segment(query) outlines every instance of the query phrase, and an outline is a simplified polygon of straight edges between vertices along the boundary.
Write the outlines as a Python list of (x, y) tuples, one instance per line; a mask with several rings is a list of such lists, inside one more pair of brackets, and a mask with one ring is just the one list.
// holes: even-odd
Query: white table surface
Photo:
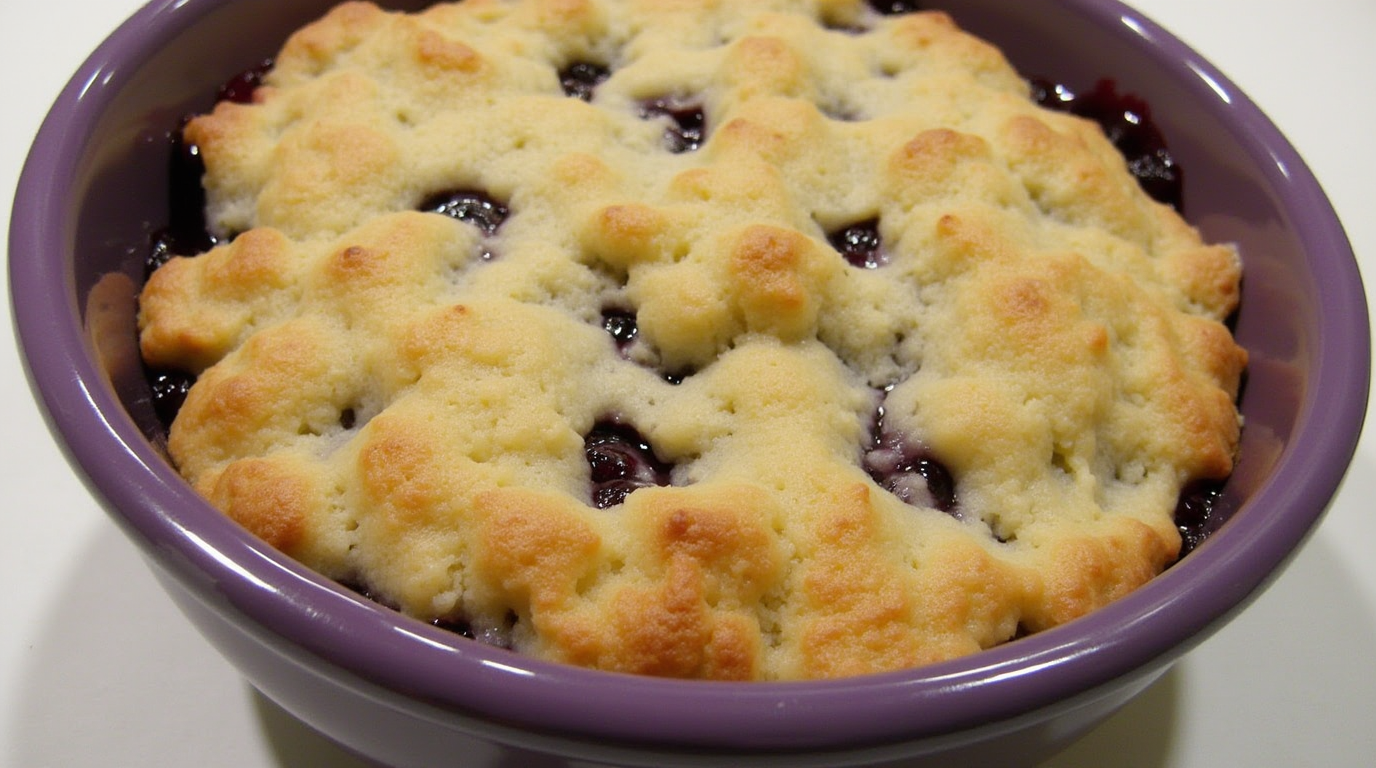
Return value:
[[(363, 766), (256, 693), (191, 629), (149, 576), (138, 556), (78, 482), (56, 449), (33, 405), (8, 330), (0, 335), (0, 401), (4, 408), (0, 486), (10, 499), (0, 506), (0, 587), (0, 768), (162, 767), (287, 768)], [(1097, 766), (1156, 768), (1368, 766), (1376, 761), (1376, 444), (1369, 428), (1343, 489), (1317, 533), (1282, 578), (1245, 613), (1182, 660), (1152, 688), (1046, 768)], [(1368, 277), (1367, 296), (1376, 296), (1376, 219), (1370, 209), (1376, 176), (1376, 1), (1364, 0), (1138, 0), (1137, 7), (1197, 48), (1260, 104), (1299, 149), (1334, 201)], [(90, 50), (140, 4), (138, 0), (3, 0), (0, 11), (0, 231), (7, 232), (14, 186), (29, 143), (50, 103)], [(492, 756), (459, 757), (458, 768), (497, 766)]]

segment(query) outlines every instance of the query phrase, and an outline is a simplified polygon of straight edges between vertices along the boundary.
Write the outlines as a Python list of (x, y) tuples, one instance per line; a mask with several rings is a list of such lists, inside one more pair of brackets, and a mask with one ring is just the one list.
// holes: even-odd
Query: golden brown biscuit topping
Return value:
[(1073, 619), (1131, 591), (1175, 560), (1181, 544), (1171, 513), (1186, 482), (1230, 473), (1240, 425), (1234, 402), (1246, 357), (1221, 323), (1238, 302), (1239, 257), (1227, 246), (1205, 244), (1174, 210), (1147, 197), (1094, 123), (1038, 107), (998, 51), (932, 11), (883, 15), (861, 0), (467, 0), (405, 15), (350, 1), (293, 35), (249, 103), (224, 102), (185, 128), (204, 156), (211, 225), (224, 244), (157, 269), (141, 296), (141, 343), (147, 362), (198, 376), (169, 434), (169, 453), (189, 482), (227, 514), (293, 557), (423, 620), (462, 625), (540, 657), (631, 673), (733, 679), (796, 679), (872, 673), (952, 658)]

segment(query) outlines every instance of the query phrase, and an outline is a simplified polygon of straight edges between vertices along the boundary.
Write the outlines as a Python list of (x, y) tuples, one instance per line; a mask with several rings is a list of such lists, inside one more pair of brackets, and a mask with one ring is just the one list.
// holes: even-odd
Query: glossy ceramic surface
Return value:
[(398, 618), (284, 559), (222, 518), (179, 480), (157, 451), (147, 394), (127, 340), (144, 242), (165, 215), (163, 134), (183, 113), (205, 108), (215, 85), (274, 50), (289, 30), (322, 11), (324, 2), (190, 0), (152, 3), (119, 29), (90, 59), (59, 98), (33, 147), (18, 193), (11, 231), (11, 289), (16, 325), (35, 390), (68, 457), (128, 534), (141, 545), (177, 603), (250, 680), (290, 711), (354, 749), (395, 765), (428, 765), (474, 737), (590, 758), (649, 764), (828, 764), (903, 759), (930, 753), (1017, 754), (1022, 762), (1055, 749), (1117, 707), (1241, 607), (1273, 577), (1320, 518), (1352, 455), (1366, 402), (1370, 349), (1366, 310), (1350, 249), (1323, 194), (1297, 155), (1255, 107), (1210, 65), (1149, 21), (1114, 3), (1070, 0), (1010, 4), (986, 0), (941, 2), (963, 25), (998, 42), (1022, 71), (1085, 86), (1104, 75), (1147, 99), (1187, 174), (1186, 213), (1210, 239), (1237, 241), (1248, 266), (1237, 336), (1251, 352), (1242, 461), (1224, 496), (1234, 519), (1190, 557), (1132, 596), (1079, 622), (968, 659), (910, 672), (833, 683), (740, 685), (647, 680), (537, 663)]

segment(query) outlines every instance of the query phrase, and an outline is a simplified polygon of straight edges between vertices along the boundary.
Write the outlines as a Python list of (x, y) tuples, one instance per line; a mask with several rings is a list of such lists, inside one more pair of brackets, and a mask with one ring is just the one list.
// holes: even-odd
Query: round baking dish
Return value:
[(167, 217), (164, 132), (185, 112), (202, 109), (219, 82), (275, 51), (289, 31), (324, 12), (327, 0), (159, 0), (143, 8), (95, 51), (58, 98), (33, 147), (18, 188), (10, 236), (10, 277), (16, 327), (34, 391), (68, 457), (189, 618), (261, 691), (298, 717), (361, 755), (397, 767), (449, 764), (476, 740), (577, 758), (640, 765), (684, 765), (1029, 764), (1052, 754), (1117, 709), (1244, 606), (1275, 578), (1320, 519), (1349, 464), (1364, 417), (1371, 350), (1366, 306), (1354, 259), (1335, 214), (1299, 156), (1254, 105), (1202, 57), (1129, 7), (1101, 0), (952, 0), (927, 4), (947, 10), (966, 28), (999, 44), (1020, 71), (1086, 87), (1104, 76), (1146, 100), (1186, 173), (1186, 214), (1210, 240), (1238, 242), (1247, 268), (1236, 334), (1250, 354), (1241, 460), (1218, 504), (1232, 515), (1200, 548), (1134, 594), (1084, 619), (965, 659), (893, 674), (818, 683), (723, 684), (647, 679), (547, 664), (477, 644), (377, 606), (286, 559), (220, 515), (183, 483), (158, 450), (148, 393), (127, 342), (148, 231)]

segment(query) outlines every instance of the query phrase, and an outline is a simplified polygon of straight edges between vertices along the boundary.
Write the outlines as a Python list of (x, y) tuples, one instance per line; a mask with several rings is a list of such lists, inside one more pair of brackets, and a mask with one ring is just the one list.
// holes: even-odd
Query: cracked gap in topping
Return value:
[(145, 280), (157, 269), (177, 255), (178, 246), (177, 240), (168, 227), (163, 227), (151, 233), (149, 250), (145, 258), (144, 267)]
[(467, 620), (462, 618), (441, 618), (431, 621), (432, 625), (443, 630), (471, 639), (477, 639), (471, 623)]
[[(191, 118), (187, 117), (169, 134), (170, 156), (168, 175), (168, 196), (169, 216), (168, 225), (152, 233), (150, 252), (145, 260), (145, 276), (176, 255), (192, 256), (207, 251), (220, 242), (210, 231), (205, 213), (207, 200), (202, 181), (205, 171), (204, 161), (198, 146), (184, 139), (184, 127)], [(231, 78), (220, 86), (215, 97), (217, 102), (252, 103), (254, 92), (274, 65), (273, 60), (267, 59)]]
[[(462, 616), (436, 618), (430, 622), (432, 626), (492, 646), (507, 649), (512, 649), (512, 628), (519, 619), (514, 612), (507, 612), (503, 626), (497, 627), (485, 627), (475, 626), (473, 622)], [(341, 586), (378, 605), (393, 611), (401, 611), (397, 605), (365, 584), (353, 579), (337, 580)]]
[(502, 627), (485, 627), (475, 626), (471, 621), (463, 617), (447, 618), (438, 618), (430, 622), (433, 626), (491, 646), (510, 650), (513, 646), (512, 639), (512, 628), (519, 619), (514, 612), (508, 612)]
[(882, 15), (898, 15), (915, 12), (922, 10), (922, 4), (911, 0), (867, 0), (869, 6)]
[(151, 394), (151, 403), (155, 413), (164, 429), (169, 429), (197, 377), (187, 373), (170, 369), (146, 369), (146, 378), (150, 386)]
[(876, 483), (907, 503), (916, 506), (932, 507), (960, 519), (964, 519), (958, 510), (954, 479), (946, 467), (925, 449), (909, 444), (899, 436), (885, 435), (878, 438), (873, 446), (865, 452), (864, 467)]
[[(634, 311), (615, 307), (602, 310), (602, 327), (612, 338), (620, 355), (624, 359), (646, 365), (647, 360), (637, 360), (631, 349), (636, 343), (639, 335), (637, 318)], [(664, 381), (675, 386), (680, 384), (694, 372), (690, 369), (667, 371), (660, 369), (659, 374)]]
[(661, 377), (668, 383), (675, 386), (682, 384), (686, 379), (692, 375), (695, 371), (691, 369), (683, 369), (683, 370), (668, 372), (662, 372)]
[(1075, 95), (1067, 86), (1042, 78), (1031, 78), (1030, 82), (1031, 96), (1034, 102), (1044, 107), (1059, 111), (1070, 111)]
[(341, 410), (339, 418), (340, 427), (345, 430), (352, 430), (357, 424), (357, 415), (354, 408), (350, 407)]
[(828, 119), (840, 122), (860, 122), (865, 119), (862, 114), (847, 107), (839, 105), (828, 104), (824, 105), (818, 104), (820, 110)]
[(887, 428), (884, 423), (884, 410), (882, 405), (877, 412), (871, 442), (864, 453), (862, 461), (864, 469), (879, 486), (892, 493), (904, 502), (914, 506), (935, 508), (958, 519), (964, 519), (958, 504), (955, 481), (949, 470), (930, 450), (908, 440), (902, 435)]
[(364, 598), (381, 606), (395, 611), (399, 610), (398, 606), (379, 594), (374, 592), (370, 587), (359, 581), (351, 579), (341, 579), (337, 581), (340, 585)]
[(610, 75), (610, 69), (604, 65), (583, 61), (576, 61), (559, 71), (558, 75), (564, 95), (588, 102), (592, 100), (596, 87), (606, 80)]
[(681, 100), (674, 97), (662, 97), (642, 102), (639, 115), (644, 119), (652, 119), (658, 117), (668, 117), (672, 123), (665, 130), (664, 139), (665, 147), (672, 153), (678, 154), (697, 150), (706, 138), (706, 120), (703, 108), (700, 104)]
[(1185, 485), (1180, 494), (1173, 518), (1181, 535), (1181, 546), (1178, 558), (1183, 558), (1215, 532), (1230, 515), (1230, 511), (1222, 509), (1220, 504), (1223, 494), (1224, 481), (1214, 480), (1195, 480)]
[(873, 269), (888, 263), (888, 256), (883, 247), (882, 238), (879, 232), (877, 218), (872, 218), (845, 226), (827, 234), (828, 241), (846, 260), (849, 264), (858, 268)]
[(1113, 79), (1100, 79), (1089, 92), (1077, 94), (1066, 86), (1041, 78), (1033, 78), (1031, 95), (1036, 102), (1044, 107), (1077, 115), (1098, 123), (1107, 137), (1126, 158), (1129, 170), (1148, 195), (1159, 202), (1170, 205), (1178, 211), (1183, 210), (1183, 172), (1167, 148), (1164, 138), (1152, 120), (1149, 105), (1141, 98), (1132, 94), (1120, 94)]
[(585, 438), (585, 457), (590, 467), (591, 497), (593, 505), (600, 509), (606, 509), (622, 503), (627, 495), (639, 488), (657, 486), (666, 486), (670, 484), (671, 465), (657, 458), (651, 445), (635, 428), (614, 419), (605, 419), (597, 422)]
[(633, 343), (638, 333), (638, 327), (635, 312), (628, 310), (610, 307), (602, 312), (602, 326), (614, 340), (618, 349), (624, 357), (628, 347)]
[(149, 251), (145, 258), (145, 277), (176, 255), (193, 256), (208, 250), (219, 243), (210, 232), (205, 215), (206, 195), (201, 181), (206, 169), (198, 147), (193, 143), (186, 141), (183, 135), (184, 122), (168, 136), (169, 158), (167, 177), (168, 183), (168, 224), (151, 234)]
[[(511, 212), (508, 207), (480, 190), (468, 189), (461, 189), (436, 193), (422, 201), (417, 207), (418, 211), (442, 214), (477, 227), (487, 237), (494, 236)], [(491, 260), (495, 255), (485, 247), (480, 257), (484, 260)]]
[(237, 74), (220, 86), (217, 93), (216, 100), (244, 104), (252, 103), (254, 93), (265, 77), (273, 68), (275, 62), (271, 59), (265, 59), (257, 65)]

